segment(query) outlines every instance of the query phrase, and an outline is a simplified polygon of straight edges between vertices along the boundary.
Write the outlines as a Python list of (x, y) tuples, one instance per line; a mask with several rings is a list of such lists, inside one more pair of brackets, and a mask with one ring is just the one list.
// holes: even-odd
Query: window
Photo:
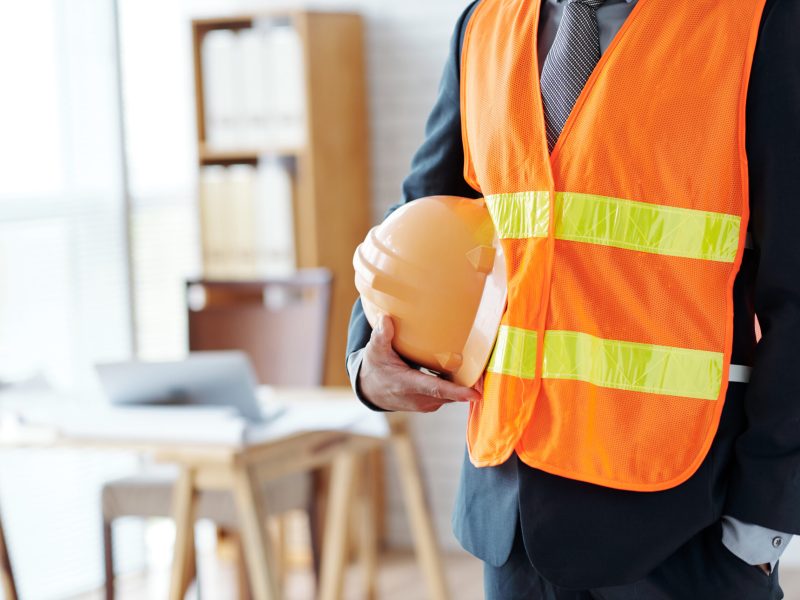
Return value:
[(187, 347), (187, 331), (184, 280), (200, 271), (199, 219), (197, 213), (197, 173), (190, 29), (184, 3), (149, 0), (120, 0), (121, 59), (131, 200), (132, 251), (135, 316), (139, 357), (150, 360), (181, 358)]
[[(130, 357), (132, 346), (126, 227), (114, 29), (113, 3), (102, 0), (28, 0), (2, 4), (0, 11), (0, 215), (0, 380), (10, 382), (36, 378), (73, 395), (76, 409), (97, 399), (93, 363)], [(101, 568), (99, 486), (105, 479), (134, 464), (130, 457), (99, 456), (87, 452), (0, 451), (0, 501), (22, 598), (61, 598), (100, 584)], [(119, 563), (123, 569), (141, 561), (141, 531), (132, 537), (121, 531)]]

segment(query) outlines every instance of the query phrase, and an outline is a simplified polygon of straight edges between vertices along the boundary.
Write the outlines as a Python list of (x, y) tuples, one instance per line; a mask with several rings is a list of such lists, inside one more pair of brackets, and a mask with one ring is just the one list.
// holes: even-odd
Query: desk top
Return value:
[(263, 423), (249, 423), (232, 410), (224, 407), (205, 408), (185, 407), (112, 407), (99, 403), (79, 403), (62, 395), (38, 392), (5, 393), (0, 408), (0, 447), (61, 446), (97, 447), (139, 451), (158, 451), (179, 445), (183, 451), (192, 446), (205, 453), (214, 448), (228, 452), (271, 443), (295, 436), (316, 432), (331, 432), (378, 438), (388, 436), (389, 428), (385, 415), (367, 410), (355, 397), (350, 388), (280, 388), (264, 387), (259, 390), (259, 396), (268, 413), (277, 415)]

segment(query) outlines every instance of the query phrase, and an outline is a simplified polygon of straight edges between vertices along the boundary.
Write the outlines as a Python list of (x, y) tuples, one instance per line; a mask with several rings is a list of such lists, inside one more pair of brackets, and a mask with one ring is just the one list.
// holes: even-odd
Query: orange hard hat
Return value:
[(413, 201), (404, 205), (371, 230), (354, 255), (355, 281), (367, 319), (374, 328), (381, 313), (391, 316), (395, 325), (394, 350), (408, 360), (436, 372), (462, 385), (473, 386), (486, 368), (497, 335), (506, 300), (505, 263), (490, 215), (483, 200), (448, 196), (434, 196)]

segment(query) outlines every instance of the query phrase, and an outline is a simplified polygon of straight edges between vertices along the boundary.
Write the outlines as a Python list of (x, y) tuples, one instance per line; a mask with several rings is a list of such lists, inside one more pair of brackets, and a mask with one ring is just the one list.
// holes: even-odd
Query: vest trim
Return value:
[(543, 378), (578, 380), (601, 387), (708, 400), (717, 400), (722, 382), (723, 362), (723, 353), (603, 339), (588, 334), (568, 331), (547, 331), (545, 335), (543, 373)]
[[(557, 192), (555, 206), (555, 239), (596, 244), (663, 255), (731, 263), (735, 261), (739, 245), (741, 218), (735, 215), (668, 206), (591, 194), (568, 192)], [(491, 195), (485, 199), (500, 237), (504, 239), (517, 239), (547, 237), (550, 205), (548, 191), (536, 191)]]
[(511, 326), (501, 325), (492, 355), (487, 368), (491, 372), (514, 376), (526, 379), (534, 379), (536, 371), (537, 341), (537, 332)]
[(495, 194), (486, 196), (485, 201), (500, 239), (547, 238), (549, 229), (550, 207), (550, 195), (548, 191), (531, 191), (523, 192)]
[[(549, 330), (544, 335), (543, 378), (576, 380), (602, 387), (714, 401), (718, 399), (723, 377), (723, 353), (682, 348), (604, 339), (580, 332)], [(537, 335), (535, 331), (503, 325), (500, 330), (497, 342), (487, 369), (492, 372), (527, 379), (535, 379)]]

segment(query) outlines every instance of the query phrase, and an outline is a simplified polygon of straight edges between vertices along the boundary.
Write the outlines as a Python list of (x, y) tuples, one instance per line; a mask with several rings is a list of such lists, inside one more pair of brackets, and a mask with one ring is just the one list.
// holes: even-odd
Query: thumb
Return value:
[(394, 336), (394, 325), (390, 316), (385, 314), (381, 314), (378, 319), (377, 326), (372, 335), (377, 344), (384, 347), (391, 347), (391, 343)]

